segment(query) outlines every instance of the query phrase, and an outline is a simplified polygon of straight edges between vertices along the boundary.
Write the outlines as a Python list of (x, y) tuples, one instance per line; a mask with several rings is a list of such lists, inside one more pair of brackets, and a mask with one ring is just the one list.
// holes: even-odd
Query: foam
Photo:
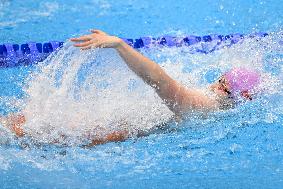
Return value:
[[(138, 129), (147, 130), (155, 125), (169, 119), (172, 114), (156, 95), (153, 90), (138, 79), (124, 64), (115, 51), (107, 49), (96, 50), (85, 52), (81, 52), (67, 44), (56, 56), (51, 57), (41, 66), (41, 70), (37, 74), (31, 75), (30, 80), (25, 90), (28, 96), (23, 112), (27, 119), (27, 123), (24, 128), (33, 138), (41, 142), (49, 142), (55, 140), (64, 140), (63, 143), (74, 144), (81, 143), (86, 140), (88, 135), (94, 136), (100, 136), (115, 130), (120, 129), (126, 123), (134, 134)], [(129, 88), (129, 82), (135, 80), (135, 88)], [(65, 135), (65, 139), (62, 139), (61, 135)]]

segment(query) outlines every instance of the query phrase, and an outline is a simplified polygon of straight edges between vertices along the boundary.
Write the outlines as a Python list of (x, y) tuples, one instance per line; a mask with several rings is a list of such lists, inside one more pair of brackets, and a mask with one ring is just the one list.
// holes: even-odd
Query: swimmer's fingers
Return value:
[(95, 42), (92, 40), (90, 40), (82, 43), (80, 43), (74, 44), (75, 47), (85, 47), (90, 45)]
[(92, 45), (87, 45), (89, 46), (82, 47), (79, 49), (83, 50), (87, 50), (92, 48)]
[(74, 42), (87, 41), (91, 40), (92, 38), (92, 37), (88, 35), (84, 35), (86, 36), (83, 36), (75, 38), (71, 38), (70, 40)]
[(87, 46), (82, 47), (81, 50), (87, 50), (93, 48), (104, 48), (106, 47), (102, 44), (104, 43), (93, 43)]
[(108, 34), (100, 30), (92, 29), (90, 31), (95, 34), (107, 35)]

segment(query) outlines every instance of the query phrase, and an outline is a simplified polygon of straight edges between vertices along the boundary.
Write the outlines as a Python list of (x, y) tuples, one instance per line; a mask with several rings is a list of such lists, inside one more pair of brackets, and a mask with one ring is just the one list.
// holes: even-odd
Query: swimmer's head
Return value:
[(253, 70), (245, 68), (235, 68), (230, 70), (221, 76), (218, 81), (211, 85), (212, 90), (218, 95), (226, 97), (235, 98), (240, 96), (246, 99), (252, 100), (252, 95), (254, 92), (256, 87), (259, 85), (260, 81), (260, 74), (257, 72)]

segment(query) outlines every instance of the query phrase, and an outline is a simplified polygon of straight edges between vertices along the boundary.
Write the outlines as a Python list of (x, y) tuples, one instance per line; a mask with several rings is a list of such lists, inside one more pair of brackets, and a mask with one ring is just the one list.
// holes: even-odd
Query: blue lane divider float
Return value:
[[(244, 36), (243, 34), (219, 35), (215, 35), (195, 36), (191, 35), (183, 37), (167, 36), (169, 35), (156, 38), (148, 37), (142, 37), (137, 39), (133, 39), (121, 38), (128, 44), (135, 48), (149, 48), (155, 46), (177, 47), (184, 46), (191, 46), (199, 43), (204, 44), (216, 42), (211, 48), (207, 48), (203, 45), (192, 50), (191, 53), (209, 53), (221, 48), (230, 46), (237, 43), (245, 38), (264, 37), (268, 35), (268, 33), (256, 33), (254, 34)], [(2, 68), (28, 65), (35, 64), (42, 61), (47, 58), (48, 55), (63, 46), (63, 42), (55, 41), (49, 41), (51, 42), (41, 43), (32, 42), (21, 44), (13, 44), (7, 43), (0, 45), (0, 67)]]

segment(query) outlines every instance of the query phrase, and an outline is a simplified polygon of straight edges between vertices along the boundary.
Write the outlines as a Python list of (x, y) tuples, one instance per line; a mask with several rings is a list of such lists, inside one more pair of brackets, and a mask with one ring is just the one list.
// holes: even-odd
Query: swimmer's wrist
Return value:
[(123, 43), (126, 43), (120, 38), (116, 37), (116, 42), (114, 48), (118, 50), (123, 46)]
[(123, 58), (125, 56), (125, 52), (127, 55), (130, 49), (131, 49), (129, 45), (123, 40), (119, 38), (119, 42), (117, 44), (115, 48)]

